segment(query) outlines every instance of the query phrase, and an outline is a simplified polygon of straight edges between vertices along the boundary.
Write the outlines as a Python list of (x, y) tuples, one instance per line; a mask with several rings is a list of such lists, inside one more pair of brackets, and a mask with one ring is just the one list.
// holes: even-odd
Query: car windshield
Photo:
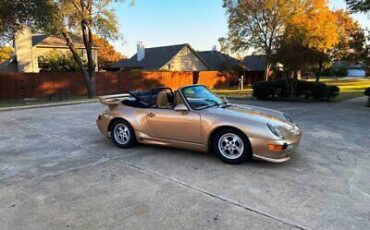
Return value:
[(191, 107), (193, 109), (198, 110), (208, 108), (215, 106), (221, 106), (219, 105), (225, 104), (221, 99), (214, 94), (209, 91), (205, 86), (199, 85), (195, 85), (197, 86), (191, 86), (181, 89), (181, 91), (183, 95)]

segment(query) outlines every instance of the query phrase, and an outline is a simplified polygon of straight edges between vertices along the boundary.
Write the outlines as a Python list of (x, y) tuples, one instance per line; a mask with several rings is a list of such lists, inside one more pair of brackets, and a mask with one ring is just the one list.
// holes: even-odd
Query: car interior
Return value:
[(141, 108), (151, 108), (168, 109), (172, 109), (178, 104), (183, 104), (183, 101), (178, 91), (173, 92), (171, 88), (163, 87), (165, 88), (159, 88), (148, 90), (128, 91), (128, 95), (132, 96), (122, 101), (123, 104), (129, 106)]

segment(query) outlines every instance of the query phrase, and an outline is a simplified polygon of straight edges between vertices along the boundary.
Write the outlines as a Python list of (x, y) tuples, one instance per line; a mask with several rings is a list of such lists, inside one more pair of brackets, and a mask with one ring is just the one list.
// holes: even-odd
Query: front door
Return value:
[(152, 109), (146, 113), (146, 117), (150, 128), (150, 135), (155, 138), (174, 140), (188, 142), (196, 143), (200, 143), (200, 114), (196, 112), (190, 111), (175, 111), (171, 109)]

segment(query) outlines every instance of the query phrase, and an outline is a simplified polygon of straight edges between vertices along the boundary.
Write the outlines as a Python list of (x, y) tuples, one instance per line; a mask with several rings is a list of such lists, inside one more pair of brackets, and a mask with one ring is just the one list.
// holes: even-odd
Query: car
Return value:
[(125, 94), (102, 96), (98, 98), (101, 103), (108, 106), (108, 110), (100, 114), (97, 119), (97, 125), (101, 133), (110, 138), (117, 147), (124, 148), (134, 147), (137, 143), (159, 145), (207, 152), (212, 150), (218, 158), (227, 163), (238, 164), (250, 159), (258, 159), (277, 163), (289, 160), (292, 153), (300, 143), (302, 133), (296, 123), (285, 113), (269, 109), (247, 105), (231, 104), (226, 99), (222, 99), (214, 94), (203, 85), (190, 85), (179, 88), (174, 92), (171, 88), (163, 87), (147, 90), (129, 91)]

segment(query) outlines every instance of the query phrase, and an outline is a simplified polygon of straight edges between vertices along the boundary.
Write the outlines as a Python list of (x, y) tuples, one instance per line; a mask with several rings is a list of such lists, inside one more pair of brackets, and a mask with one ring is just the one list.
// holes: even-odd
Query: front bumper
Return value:
[[(252, 138), (251, 142), (253, 150), (253, 158), (256, 159), (272, 162), (277, 163), (281, 163), (289, 160), (292, 154), (298, 146), (300, 142), (302, 137), (302, 133), (299, 133), (299, 134), (283, 140), (263, 139), (254, 139)], [(268, 147), (269, 144), (276, 145), (287, 146), (283, 149), (285, 150), (277, 151), (271, 151)]]

